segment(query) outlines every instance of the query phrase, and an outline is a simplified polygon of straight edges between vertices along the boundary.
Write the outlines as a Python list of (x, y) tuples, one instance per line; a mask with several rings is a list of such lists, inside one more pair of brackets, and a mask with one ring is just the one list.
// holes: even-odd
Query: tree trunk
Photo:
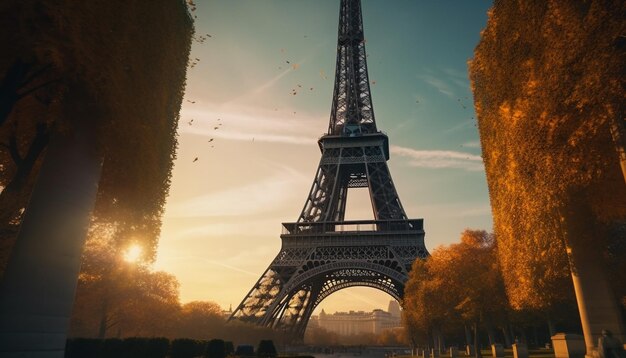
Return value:
[(439, 347), (440, 355), (443, 351), (445, 354), (446, 350), (446, 346), (445, 337), (441, 331), (439, 333)]
[[(534, 347), (538, 347), (539, 346), (539, 342), (537, 326), (535, 325), (533, 325), (533, 345)], [(530, 348), (530, 345), (529, 346)]]
[(49, 130), (46, 124), (37, 124), (36, 133), (34, 138), (30, 145), (26, 155), (22, 158), (18, 150), (17, 140), (14, 133), (9, 146), (9, 150), (17, 169), (14, 175), (4, 189), (0, 194), (0, 225), (6, 225), (17, 216), (25, 201), (23, 192), (34, 167), (41, 154), (48, 145), (49, 137)]
[(32, 66), (33, 65), (27, 64), (20, 59), (17, 59), (11, 66), (0, 83), (0, 126), (5, 123), (13, 109), (13, 108), (20, 97), (18, 93), (19, 89), (23, 86), (26, 76)]
[(438, 329), (433, 329), (432, 331), (433, 347), (434, 351), (439, 352), (440, 352), (440, 334)]
[(474, 334), (474, 344), (475, 358), (482, 358), (482, 353), (480, 347), (480, 340), (478, 326), (478, 322), (474, 322), (474, 328), (473, 326)]
[(76, 288), (82, 250), (96, 196), (102, 165), (102, 158), (97, 152), (96, 130), (92, 119), (93, 113), (82, 113), (80, 120), (76, 120), (71, 131), (55, 133), (43, 163), (21, 226), (0, 290), (0, 355), (4, 357), (34, 356), (39, 357), (63, 357), (66, 337)]
[(526, 327), (522, 327), (521, 330), (521, 342), (527, 345), (529, 344), (527, 337), (526, 330), (527, 329)]
[(473, 344), (472, 339), (472, 335), (470, 329), (467, 324), (464, 324), (464, 328), (465, 334), (466, 345), (469, 346)]
[(614, 116), (609, 119), (609, 126), (612, 139), (619, 159), (623, 177), (626, 183), (626, 138), (625, 119), (618, 116)]
[(495, 333), (493, 327), (490, 323), (487, 323), (487, 333), (489, 342), (489, 346), (490, 346), (497, 343), (495, 339)]
[(102, 304), (101, 311), (101, 313), (99, 325), (98, 338), (101, 339), (105, 339), (106, 337), (107, 330), (108, 326), (108, 321), (109, 317), (108, 312), (108, 298), (104, 297)]
[(554, 323), (550, 315), (548, 315), (547, 318), (547, 323), (550, 336), (551, 337), (555, 335), (556, 333), (556, 331)]
[(595, 350), (595, 346), (604, 328), (613, 332), (614, 336), (622, 341), (626, 338), (620, 311), (604, 270), (603, 247), (598, 242), (597, 237), (602, 235), (602, 231), (595, 223), (594, 217), (583, 193), (577, 192), (571, 194), (564, 213), (564, 236), (572, 278), (587, 350), (587, 356), (591, 356)]
[(503, 335), (505, 343), (505, 347), (507, 348), (511, 348), (511, 343), (512, 345), (511, 339), (508, 333), (506, 326), (505, 326), (501, 328)]

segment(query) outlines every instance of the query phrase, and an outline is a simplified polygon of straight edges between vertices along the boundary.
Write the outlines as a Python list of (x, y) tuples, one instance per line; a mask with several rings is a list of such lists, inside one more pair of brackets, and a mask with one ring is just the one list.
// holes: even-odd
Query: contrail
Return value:
[(249, 271), (233, 266), (217, 261), (204, 258), (202, 258), (203, 261), (219, 266), (235, 271), (243, 273), (254, 277), (258, 277), (259, 275), (260, 274)]

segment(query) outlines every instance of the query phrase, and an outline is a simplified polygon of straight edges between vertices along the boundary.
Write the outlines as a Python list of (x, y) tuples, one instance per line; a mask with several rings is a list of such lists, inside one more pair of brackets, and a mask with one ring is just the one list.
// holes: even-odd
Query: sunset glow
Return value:
[(136, 244), (133, 244), (125, 251), (124, 255), (124, 259), (126, 262), (133, 263), (137, 262), (141, 259), (143, 251), (142, 247)]
[[(280, 249), (281, 222), (295, 221), (301, 211), (320, 159), (317, 139), (328, 127), (335, 72), (339, 0), (314, 2), (245, 1), (222, 1), (197, 4), (196, 33), (206, 35), (206, 41), (193, 43), (191, 56), (195, 64), (188, 69), (187, 82), (178, 131), (178, 146), (154, 269), (173, 273), (180, 282), (180, 301), (211, 300), (225, 308), (240, 302)], [(491, 216), (466, 64), (486, 22), (490, 1), (459, 4), (402, 0), (391, 6), (378, 2), (363, 0), (363, 12), (371, 89), (377, 124), (389, 137), (392, 144), (389, 167), (407, 215), (425, 220), (427, 249), (458, 240), (460, 233), (467, 227), (491, 230)], [(368, 310), (387, 307), (390, 296), (383, 292), (365, 288), (351, 288), (333, 294), (318, 307), (330, 311)], [(369, 196), (349, 195), (347, 216), (353, 219), (371, 218), (372, 212)], [(240, 26), (234, 19), (245, 19), (251, 26)], [(419, 38), (419, 44), (406, 40)]]

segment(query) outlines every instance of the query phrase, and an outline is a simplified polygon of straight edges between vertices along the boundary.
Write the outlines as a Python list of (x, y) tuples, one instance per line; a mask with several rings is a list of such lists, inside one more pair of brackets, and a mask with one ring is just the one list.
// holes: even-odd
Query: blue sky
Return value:
[[(195, 64), (189, 68), (186, 94), (179, 129), (179, 148), (155, 267), (175, 274), (180, 281), (182, 301), (211, 300), (223, 306), (237, 305), (279, 251), (281, 223), (295, 221), (302, 208), (320, 158), (316, 141), (328, 126), (333, 87), (339, 0), (198, 0), (197, 4), (196, 35), (206, 37), (205, 42), (194, 42), (191, 56)], [(408, 217), (425, 219), (426, 244), (429, 249), (456, 241), (465, 227), (491, 230), (491, 215), (466, 65), (486, 23), (490, 1), (471, 1), (363, 0), (363, 15), (371, 90), (378, 128), (389, 135), (391, 147), (390, 170)], [(341, 290), (319, 305), (327, 311), (384, 308), (390, 297), (368, 288)], [(372, 216), (366, 192), (356, 191), (348, 196), (348, 218), (368, 218)]]

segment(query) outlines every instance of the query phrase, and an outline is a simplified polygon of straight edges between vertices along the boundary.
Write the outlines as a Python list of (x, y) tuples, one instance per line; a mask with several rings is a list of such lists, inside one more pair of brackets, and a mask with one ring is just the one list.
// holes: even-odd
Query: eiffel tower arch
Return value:
[[(370, 92), (360, 0), (341, 0), (334, 93), (328, 132), (317, 141), (322, 154), (314, 180), (303, 209), (296, 222), (282, 224), (282, 246), (279, 253), (229, 318), (290, 331), (293, 338), (302, 339), (312, 312), (325, 298), (341, 289), (357, 286), (371, 287), (385, 292), (401, 302), (412, 261), (426, 257), (428, 253), (424, 245), (423, 219), (408, 219), (399, 199), (387, 165), (389, 158), (389, 141), (387, 135), (377, 129)], [(349, 188), (368, 188), (375, 220), (345, 220), (347, 194)]]

